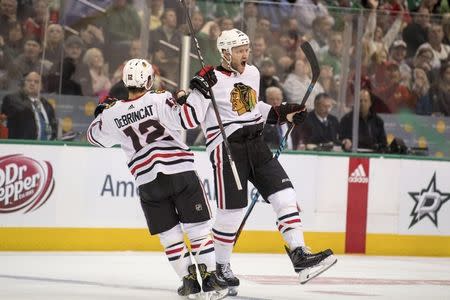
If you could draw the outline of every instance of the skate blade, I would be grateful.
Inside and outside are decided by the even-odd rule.
[[[237,296],[238,292],[238,288],[237,286],[235,287],[228,287],[228,293],[227,295],[232,297]]]
[[[195,294],[196,296],[195,300],[218,300],[226,298],[228,295],[228,291],[227,289],[223,289],[223,290],[207,292],[203,292],[201,293]]]
[[[198,293],[194,294],[191,294],[187,296],[186,295],[186,299],[195,300],[200,299],[198,298],[201,294],[202,293]]]
[[[314,267],[307,268],[303,270],[298,273],[300,284],[304,284],[318,276],[333,266],[337,262],[337,258],[336,258],[332,255],[331,255],[325,259],[316,266]]]

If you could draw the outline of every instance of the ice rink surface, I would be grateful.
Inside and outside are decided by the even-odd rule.
[[[183,299],[175,293],[180,283],[162,252],[0,252],[0,300],[116,300]],[[287,255],[241,254],[234,254],[232,261],[233,269],[241,280],[241,285],[238,296],[226,299],[332,299],[450,299],[450,258],[408,257],[391,257],[348,255],[338,256],[338,263],[319,277],[304,285],[299,285]]]

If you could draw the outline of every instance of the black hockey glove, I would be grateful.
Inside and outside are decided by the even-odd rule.
[[[217,82],[217,78],[214,72],[214,67],[210,65],[208,65],[204,67],[191,79],[189,88],[190,87],[193,91],[193,89],[197,89],[206,99],[210,99],[209,91]]]
[[[293,122],[295,125],[299,125],[305,121],[307,114],[307,113],[306,109],[294,114],[293,118]]]
[[[293,103],[287,103],[279,106],[275,106],[271,108],[268,115],[267,120],[266,122],[270,124],[283,124],[287,122],[288,122],[287,117],[287,115],[291,113],[297,112],[299,112],[293,116],[299,115],[306,114],[306,109],[304,105],[301,105]],[[298,123],[296,123],[296,120],[294,118],[294,124],[297,124],[303,122],[303,119]],[[305,116],[301,117],[301,116],[298,117],[304,118]]]
[[[118,99],[110,97],[111,96],[107,96],[100,99],[99,104],[96,108],[94,112],[94,114],[95,118],[100,114],[102,113],[104,109],[108,108],[114,105]]]
[[[176,101],[178,105],[184,105],[187,100],[188,96],[184,90],[180,90],[174,94]]]

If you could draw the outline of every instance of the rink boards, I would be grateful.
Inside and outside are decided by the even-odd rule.
[[[450,256],[450,162],[424,159],[407,159],[400,157],[351,156],[339,154],[305,153],[284,153],[279,157],[297,191],[307,244],[314,249],[329,247],[338,253],[360,253],[384,255],[419,255]],[[162,250],[158,238],[149,236],[133,180],[126,166],[126,158],[120,148],[104,149],[82,146],[45,145],[2,143],[0,147],[0,250]],[[236,251],[277,253],[283,251],[281,238],[275,226],[275,217],[270,205],[259,200],[236,247]],[[197,169],[213,207],[215,206],[213,177],[208,157],[205,151],[195,151]],[[248,190],[249,200],[256,191],[250,184]]]

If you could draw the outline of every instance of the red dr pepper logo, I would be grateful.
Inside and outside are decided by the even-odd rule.
[[[6,156],[0,157],[0,213],[9,213],[22,210],[26,213],[36,210],[45,203],[53,192],[54,185],[53,170],[51,164],[47,161],[39,162],[29,157],[24,156],[21,154],[15,154]]]

